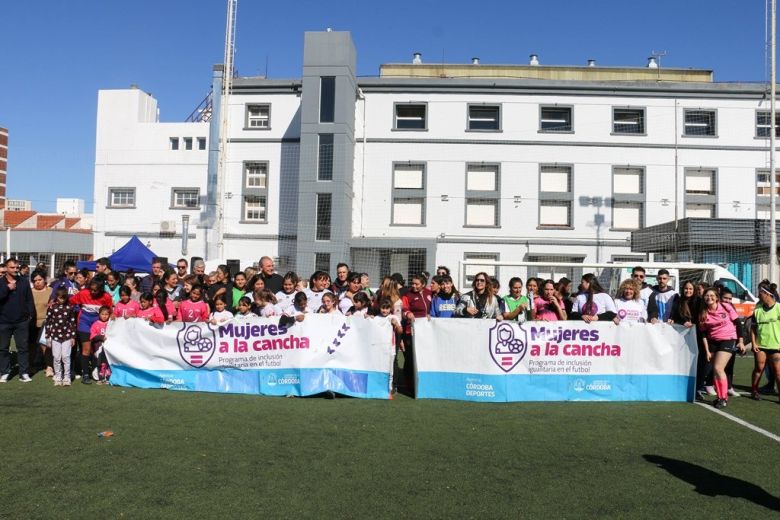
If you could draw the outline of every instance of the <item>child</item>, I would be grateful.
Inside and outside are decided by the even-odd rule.
[[[403,328],[398,318],[394,313],[394,303],[388,298],[383,298],[380,302],[379,307],[380,313],[379,317],[388,321],[391,325],[394,331],[393,338],[393,343],[396,347],[396,357],[398,350],[404,351],[403,343],[400,340],[403,332]],[[402,372],[398,366],[397,362],[393,364],[394,368],[392,390],[393,395],[397,392],[398,383],[403,376]]]
[[[347,316],[359,316],[366,317],[371,303],[370,299],[366,293],[361,291],[353,295],[352,300],[353,304],[346,313]]]
[[[251,311],[252,307],[252,302],[250,298],[245,296],[240,299],[237,306],[237,312],[235,318],[240,320],[247,319],[256,315]]]
[[[163,285],[156,283],[153,288],[154,305],[160,309],[166,323],[171,323],[176,316],[176,309],[174,303],[173,303]]]
[[[338,313],[338,308],[336,304],[336,297],[332,292],[328,291],[320,297],[321,305],[317,312],[323,314],[334,313]]]
[[[119,290],[119,299],[114,308],[114,318],[128,318],[135,317],[140,307],[138,302],[132,300],[132,288],[124,284]]]
[[[224,323],[233,319],[233,315],[228,309],[227,311],[227,306],[223,297],[219,296],[214,300],[215,311],[211,313],[209,321],[211,324],[218,325]]]
[[[263,290],[254,292],[254,304],[252,311],[257,315],[263,317],[271,317],[277,314],[275,309],[276,299],[274,295],[268,290]]]
[[[189,292],[189,299],[181,301],[178,311],[177,320],[184,322],[207,322],[209,319],[209,306],[206,302],[201,300],[202,288],[200,285],[194,285]]]
[[[55,290],[55,300],[48,310],[45,322],[46,340],[51,343],[53,357],[54,379],[54,386],[71,386],[71,352],[76,332],[76,312],[69,302],[69,288],[62,285]]]
[[[282,284],[282,290],[276,293],[275,297],[277,301],[277,311],[284,314],[293,304],[294,297],[298,294],[297,287],[299,279],[296,273],[291,271],[285,274]]]
[[[104,351],[103,347],[106,337],[106,331],[111,314],[111,307],[104,306],[99,309],[99,319],[93,323],[90,329],[90,341],[93,349],[98,359],[99,366],[98,379],[97,384],[107,384],[111,374]]]
[[[232,289],[230,292],[232,296],[230,308],[236,308],[237,304],[241,297],[245,296],[247,287],[247,278],[243,272],[238,272],[233,279]],[[215,300],[216,303],[216,297]]]
[[[153,306],[154,297],[152,293],[146,292],[141,295],[139,302],[139,309],[136,314],[136,317],[143,319],[153,324],[162,324],[165,322],[165,318],[162,313],[159,307]]]
[[[293,305],[287,309],[286,314],[295,318],[296,321],[303,321],[306,314],[310,312],[308,306],[308,301],[306,293],[300,290],[293,298]]]

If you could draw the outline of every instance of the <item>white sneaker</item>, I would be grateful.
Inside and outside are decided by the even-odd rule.
[[[28,374],[24,373],[25,374],[21,374],[19,378],[19,381],[23,383],[27,383],[32,381],[31,377]]]
[[[715,390],[714,386],[705,386],[705,388],[707,395],[712,396],[718,395],[717,394],[717,392]]]
[[[71,386],[71,380],[69,379],[63,379],[62,384],[62,386]]]
[[[11,374],[4,374],[0,376],[0,383],[7,383],[9,379],[10,375]]]
[[[97,367],[95,367],[92,372],[91,374],[92,380],[97,381],[99,381],[99,371]]]
[[[741,395],[741,394],[732,388],[729,388],[728,391],[728,395],[731,396],[736,397],[740,397]]]

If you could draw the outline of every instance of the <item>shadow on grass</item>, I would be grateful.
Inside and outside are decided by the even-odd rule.
[[[693,485],[697,493],[707,496],[714,497],[720,495],[745,499],[771,510],[780,511],[780,498],[773,496],[759,486],[743,480],[718,473],[701,466],[680,460],[656,455],[646,455],[642,457],[649,462],[665,470],[672,475]]]

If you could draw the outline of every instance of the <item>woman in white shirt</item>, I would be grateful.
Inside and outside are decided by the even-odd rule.
[[[600,285],[596,276],[591,273],[586,273],[582,278],[580,286],[580,291],[573,305],[571,319],[576,320],[580,319],[588,323],[595,321],[610,321],[614,319],[616,315],[616,311],[615,304],[611,297],[606,293]]]
[[[641,299],[641,289],[638,282],[633,279],[626,279],[620,285],[617,292],[615,301],[616,315],[613,321],[618,325],[621,321],[645,323],[647,318],[647,311]]]

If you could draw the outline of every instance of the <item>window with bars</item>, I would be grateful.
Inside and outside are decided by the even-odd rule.
[[[715,218],[715,204],[708,204],[686,203],[685,206],[685,218]]]
[[[267,212],[266,197],[249,195],[244,197],[244,220],[248,222],[267,222]]]
[[[539,192],[539,227],[550,228],[572,228],[573,193],[572,188],[572,167],[564,165],[542,165],[540,169]]]
[[[756,137],[762,137],[769,138],[771,133],[771,111],[756,111]],[[775,114],[775,136],[780,138],[780,112]]]
[[[614,166],[613,171],[612,222],[612,229],[619,230],[634,230],[643,227],[644,223],[645,195],[645,171],[643,167],[625,166]]]
[[[418,226],[425,225],[426,193],[425,164],[395,164],[393,171],[391,224],[395,225]]]
[[[771,182],[770,175],[768,170],[761,170],[757,172],[756,189],[756,196],[764,196],[768,198],[771,194]],[[780,171],[776,170],[775,177],[775,194],[780,196]]]
[[[247,162],[245,165],[245,174],[246,182],[245,184],[246,188],[266,188],[267,186],[268,163],[264,162]]]
[[[333,153],[334,147],[334,134],[320,134],[319,136],[318,155],[318,180],[323,181],[331,181],[333,178],[333,161],[334,157]]]
[[[243,163],[243,170],[242,189],[241,193],[243,206],[242,211],[243,221],[247,223],[268,223],[269,177],[269,163],[266,161],[247,161]]]
[[[573,107],[559,106],[540,106],[540,132],[573,132],[572,116]]]
[[[399,130],[423,130],[427,129],[427,105],[424,103],[415,104],[409,103],[401,103],[394,106],[394,129]]]
[[[469,227],[499,227],[500,203],[500,192],[499,169],[498,165],[470,164],[466,167],[465,225]]]
[[[134,208],[136,203],[136,188],[122,187],[120,188],[109,188],[108,206],[111,208]]]
[[[468,105],[468,130],[475,131],[496,131],[500,130],[500,105]]]
[[[251,129],[270,129],[270,104],[251,104],[246,106],[246,128]]]
[[[315,240],[330,240],[331,236],[332,208],[332,193],[318,193],[316,196],[316,231]]]
[[[685,191],[686,195],[715,195],[715,169],[685,169]]]
[[[171,207],[174,209],[196,209],[200,207],[199,194],[199,188],[172,188],[172,202]]]
[[[641,135],[645,134],[645,109],[641,108],[613,108],[613,134],[637,135]]]
[[[686,109],[684,112],[684,136],[700,137],[703,136],[707,137],[712,136],[716,136],[716,110],[692,110]]]

